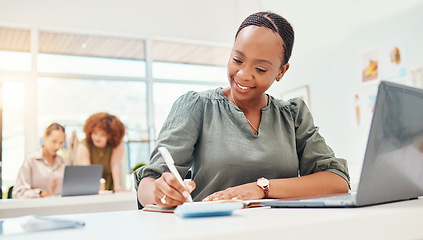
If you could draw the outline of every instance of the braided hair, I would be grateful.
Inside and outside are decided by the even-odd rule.
[[[278,34],[282,38],[283,42],[284,55],[282,60],[283,64],[287,64],[291,55],[293,46],[294,38],[294,31],[290,23],[286,19],[279,15],[274,13],[268,12],[258,12],[253,14],[252,14],[245,19],[241,24],[236,33],[235,38],[236,39],[240,31],[244,28],[253,25],[260,27],[264,27],[269,29]]]

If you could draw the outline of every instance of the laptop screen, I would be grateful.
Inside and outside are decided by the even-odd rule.
[[[66,166],[64,176],[62,188],[62,196],[68,196],[91,195],[98,194],[100,184],[100,180],[102,176],[102,172],[103,166],[101,165],[90,165],[86,166],[76,165]]]
[[[415,198],[419,196],[423,195],[423,89],[419,89],[389,82],[382,81],[379,87],[370,133],[357,196],[357,204],[366,204]]]

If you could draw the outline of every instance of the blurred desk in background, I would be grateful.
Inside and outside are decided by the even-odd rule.
[[[120,192],[112,194],[98,195],[73,196],[71,197],[53,197],[29,199],[6,199],[0,200],[0,219],[5,218],[16,217],[33,214],[42,216],[85,213],[106,212],[130,210],[137,210],[137,202],[136,193],[131,191],[132,192]]]

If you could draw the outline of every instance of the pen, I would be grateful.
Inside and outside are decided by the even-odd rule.
[[[174,161],[171,155],[168,150],[164,147],[159,147],[158,150],[160,152],[164,159],[169,169],[175,176],[180,183],[185,187],[185,186],[184,182],[176,168],[174,164]],[[187,202],[193,202],[191,195],[190,194],[187,200],[189,201]]]

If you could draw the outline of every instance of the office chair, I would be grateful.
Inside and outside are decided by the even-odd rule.
[[[138,199],[138,195],[137,197],[137,202],[138,210],[142,210],[143,207],[140,203]]]
[[[14,186],[12,186],[8,189],[8,193],[7,197],[8,199],[12,199],[12,195],[13,189]]]

